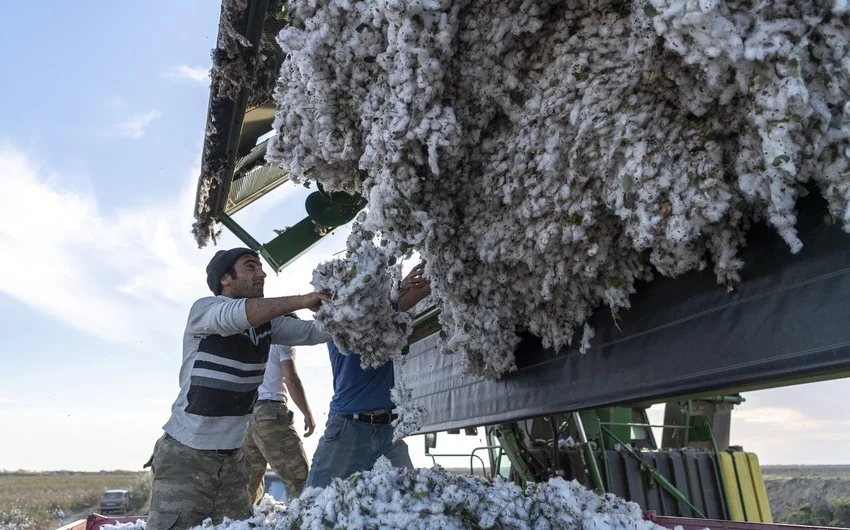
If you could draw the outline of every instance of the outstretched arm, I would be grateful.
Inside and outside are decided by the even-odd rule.
[[[267,298],[250,298],[245,301],[245,310],[248,321],[253,328],[284,315],[303,309],[308,309],[314,312],[320,308],[321,302],[330,300],[329,296],[322,292],[306,294],[307,295]]]
[[[281,367],[287,389],[289,394],[304,417],[305,425],[304,424],[305,431],[304,436],[308,437],[314,432],[315,424],[311,410],[307,402],[304,388],[295,368],[294,361],[290,359],[281,362]]]

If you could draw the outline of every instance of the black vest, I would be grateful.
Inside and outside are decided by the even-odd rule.
[[[250,414],[257,397],[257,390],[262,381],[271,343],[271,323],[266,323],[256,328],[251,328],[239,334],[227,336],[215,335],[204,336],[200,341],[197,351],[222,360],[196,359],[192,367],[191,382],[187,397],[188,403],[184,412],[207,417],[240,416]],[[232,365],[236,363],[243,364],[263,364],[262,369],[251,369]]]

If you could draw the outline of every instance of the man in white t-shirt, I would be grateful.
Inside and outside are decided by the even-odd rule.
[[[287,408],[287,390],[304,417],[305,438],[313,433],[315,426],[313,416],[306,399],[303,387],[294,364],[294,351],[291,347],[274,345],[270,349],[263,382],[258,391],[258,396],[242,446],[249,477],[248,493],[256,504],[263,496],[263,480],[268,463],[286,486],[289,499],[297,497],[303,489],[308,475],[308,463],[303,446],[293,422],[293,412]]]

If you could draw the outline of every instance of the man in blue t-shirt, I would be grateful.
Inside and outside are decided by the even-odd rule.
[[[360,365],[360,356],[356,354],[343,355],[332,341],[328,346],[333,375],[334,392],[324,433],[313,456],[306,487],[327,487],[334,477],[345,478],[356,472],[371,469],[378,458],[385,455],[395,467],[413,468],[405,441],[392,442],[393,430],[391,423],[396,416],[392,414],[393,404],[390,398],[390,391],[394,384],[394,372],[393,363],[389,362],[378,368],[363,370]],[[423,265],[419,264],[402,281],[399,294],[399,308],[405,312],[410,309],[430,293],[430,285],[423,273]]]

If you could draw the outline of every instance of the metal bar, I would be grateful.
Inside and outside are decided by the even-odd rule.
[[[642,468],[648,471],[652,477],[659,485],[670,493],[674,497],[681,502],[685,503],[696,514],[701,518],[705,519],[705,515],[674,485],[671,483],[652,466],[643,461],[639,454],[629,445],[625,444],[620,440],[606,426],[600,427],[605,431],[634,458],[639,462]]]
[[[685,429],[689,428],[687,426],[679,425],[672,425],[654,424],[642,423],[626,422],[628,423],[620,422],[600,422],[601,425],[612,426],[622,426],[639,427],[662,428]]]
[[[586,435],[582,420],[579,412],[572,412],[572,418],[578,434],[580,443],[582,447],[582,452],[585,458],[585,464],[589,472],[594,489],[599,494],[605,493],[605,486],[598,468],[594,453]]]
[[[233,233],[238,238],[250,248],[259,252],[262,247],[262,245],[245,230],[232,218],[228,215],[224,214],[220,219],[221,223]]]
[[[500,444],[505,451],[519,478],[521,487],[525,488],[528,483],[534,482],[534,475],[528,466],[526,460],[527,454],[519,440],[519,435],[517,427],[515,423],[499,424],[498,429]]]
[[[492,427],[485,426],[485,438],[486,442],[489,447],[495,447],[501,450],[501,447],[495,443],[495,438],[492,433]],[[494,453],[495,449],[490,449],[488,452],[488,457],[490,464],[490,468],[493,472],[493,476],[496,476],[498,474],[498,470]]]
[[[485,460],[481,456],[474,454],[480,450],[487,450],[501,448],[497,445],[495,446],[480,446],[475,448],[469,453],[435,453],[427,452],[426,455],[432,458],[432,463],[436,465],[436,457],[445,457],[470,458],[470,474],[474,474],[474,459],[477,458],[481,463],[485,477],[487,474],[487,468]]]
[[[501,468],[502,458],[507,456],[507,453],[503,447],[498,443],[497,434],[498,431],[496,426],[485,427],[487,445],[494,448],[487,452],[490,454],[491,468],[493,471],[493,477],[498,476],[507,480],[509,475],[502,477],[501,472]]]
[[[485,461],[479,455],[475,455],[476,452],[480,450],[487,450],[489,455],[491,449],[500,448],[500,446],[491,446],[480,446],[473,448],[470,457],[470,470],[471,474],[474,474],[473,467],[473,457],[477,458],[481,461],[482,465],[482,469],[486,478],[487,472]],[[491,470],[492,472],[492,465]]]
[[[549,416],[549,423],[552,433],[552,452],[551,456],[552,460],[551,468],[556,471],[560,469],[560,455],[558,443],[559,441],[559,433],[557,424],[554,416]]]
[[[295,224],[264,245],[264,247],[270,256],[273,256],[276,271],[278,272],[307,251],[321,239],[332,232],[332,230],[321,234],[316,232],[314,222],[308,217]]]
[[[266,248],[255,239],[232,218],[226,214],[222,214],[220,221],[226,227],[244,243],[250,248],[260,253],[267,262],[277,271],[279,271],[279,265],[275,257],[268,252]]]
[[[413,326],[413,330],[408,342],[411,344],[420,340],[441,330],[441,326],[438,318],[441,311],[436,307],[432,307],[422,313],[414,318]]]
[[[744,403],[746,400],[742,396],[730,395],[724,395],[720,396],[715,396],[708,398],[701,398],[698,400],[704,401],[708,401],[714,403],[728,403],[736,405]]]
[[[783,524],[743,522],[705,519],[696,519],[680,517],[660,516],[652,514],[648,514],[644,517],[658,525],[671,530],[680,526],[683,530],[701,530],[708,527],[714,530],[828,530],[827,527],[817,526],[808,526],[789,524]],[[832,527],[830,530],[841,530]]]
[[[607,448],[605,442],[605,437],[600,436],[600,440],[601,452],[603,467],[605,483],[605,491],[613,494],[611,483],[610,470],[607,453]],[[597,417],[598,430],[601,434],[602,430],[602,424]]]
[[[713,434],[713,430],[709,422],[706,421],[706,426],[709,431],[712,446],[714,454],[713,464],[722,490],[719,496],[720,501],[723,512],[726,519],[730,519],[730,515],[728,506],[726,502],[726,487],[720,467],[719,462],[719,451]]]

